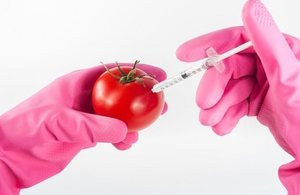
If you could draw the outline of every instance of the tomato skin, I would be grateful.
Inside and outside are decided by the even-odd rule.
[[[122,84],[119,80],[106,71],[97,79],[94,85],[92,93],[92,102],[95,113],[104,116],[112,117],[121,120],[127,124],[128,131],[132,132],[141,130],[152,124],[160,115],[164,106],[164,92],[154,93],[151,90],[153,86],[158,83],[158,81],[148,76],[129,83]],[[117,67],[110,69],[110,72],[117,76],[121,76],[121,74]],[[126,74],[133,68],[130,66],[119,66]],[[146,73],[136,67],[136,75],[146,75]]]

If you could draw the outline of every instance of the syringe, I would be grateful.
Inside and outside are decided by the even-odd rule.
[[[153,86],[152,91],[156,93],[157,93],[180,82],[198,73],[211,67],[213,67],[219,62],[231,56],[252,46],[252,43],[249,41],[236,47],[222,54],[219,54],[205,58],[204,58],[197,62],[200,63],[192,67],[181,72],[181,73],[167,79]]]

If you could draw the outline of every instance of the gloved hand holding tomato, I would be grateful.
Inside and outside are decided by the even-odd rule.
[[[115,118],[93,114],[94,112],[91,101],[91,94],[93,86],[96,80],[105,70],[104,65],[72,72],[57,79],[49,85],[11,110],[0,116],[0,195],[15,195],[19,194],[20,190],[34,185],[62,171],[75,156],[83,149],[95,146],[98,143],[111,143],[117,148],[121,150],[128,149],[138,138],[138,132],[129,132],[126,124],[122,121]],[[164,71],[151,65],[139,64],[139,68],[159,81],[165,79],[166,75]],[[107,67],[112,68],[116,64],[108,64]]]

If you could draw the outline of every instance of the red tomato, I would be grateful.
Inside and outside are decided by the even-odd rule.
[[[92,102],[95,113],[104,116],[112,117],[124,121],[128,127],[128,131],[138,131],[144,129],[155,121],[160,115],[164,106],[164,96],[163,92],[155,93],[151,91],[152,87],[159,82],[150,76],[144,76],[148,74],[137,68],[129,66],[121,66],[119,67],[111,68],[110,70],[103,73],[96,81],[92,92]],[[133,80],[124,83],[124,76]]]

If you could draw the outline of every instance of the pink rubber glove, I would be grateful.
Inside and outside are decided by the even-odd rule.
[[[76,71],[61,77],[13,109],[4,114],[0,118],[0,195],[14,195],[19,194],[20,189],[29,187],[42,181],[56,174],[66,167],[75,155],[83,149],[94,146],[99,142],[113,143],[116,148],[123,150],[128,148],[139,138],[137,133],[127,133],[127,129],[126,124],[116,119],[92,114],[93,112],[90,96],[93,85],[98,76],[106,70],[101,65],[93,68]],[[164,71],[149,65],[139,64],[139,68],[155,76],[157,80],[161,80],[165,79],[166,75]],[[114,66],[113,64],[107,64],[108,68]]]
[[[246,115],[252,116],[256,116],[260,122],[268,127],[281,147],[295,158],[295,160],[279,168],[279,176],[282,182],[288,191],[289,195],[300,195],[300,119],[300,63],[298,59],[300,58],[300,41],[290,36],[282,35],[277,27],[270,14],[262,3],[257,0],[249,0],[244,7],[242,16],[245,27],[235,27],[214,32],[191,40],[183,44],[177,51],[177,55],[180,60],[188,62],[196,61],[206,56],[205,52],[209,47],[213,47],[217,52],[222,53],[250,40],[253,44],[253,48],[248,49],[228,59],[224,60],[226,70],[220,73],[214,68],[207,70],[201,80],[197,92],[196,98],[197,104],[201,109],[199,117],[202,124],[211,126],[215,133],[219,135],[224,135],[230,132],[238,122],[240,118]]]

